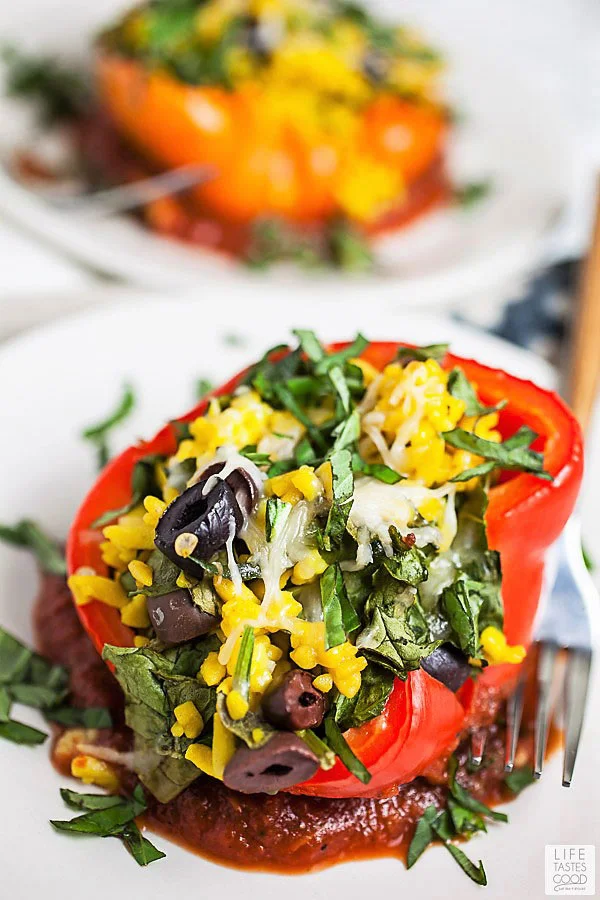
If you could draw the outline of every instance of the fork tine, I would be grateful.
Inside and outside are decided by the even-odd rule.
[[[534,744],[534,778],[539,779],[542,772],[550,722],[551,702],[551,693],[556,657],[559,649],[556,643],[542,641],[539,645],[539,654],[537,670],[537,705],[535,721]]]
[[[568,652],[564,694],[565,724],[565,741],[562,783],[566,788],[571,785],[585,711],[591,668],[591,650],[576,649]]]
[[[487,734],[484,730],[471,732],[470,755],[470,762],[473,767],[477,768],[481,766],[485,749]]]
[[[512,772],[521,724],[524,700],[525,680],[522,676],[513,695],[508,699],[506,711],[507,720],[506,733],[505,768],[505,772]]]

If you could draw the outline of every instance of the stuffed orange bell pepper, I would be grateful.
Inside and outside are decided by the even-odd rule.
[[[68,545],[69,584],[83,624],[124,688],[127,719],[144,754],[177,769],[163,783],[141,769],[140,776],[161,801],[205,773],[244,793],[290,791],[328,797],[377,796],[415,778],[453,750],[465,728],[475,727],[486,691],[502,697],[511,690],[528,647],[541,588],[545,555],[572,511],[582,476],[582,436],[573,415],[556,395],[500,371],[450,354],[444,347],[412,348],[396,343],[357,341],[324,348],[312,332],[299,331],[297,350],[276,349],[209,396],[184,417],[165,426],[152,441],[133,446],[108,464],[85,500],[71,528]]]
[[[239,228],[271,216],[300,227],[324,231],[334,221],[346,220],[370,231],[400,222],[449,196],[442,163],[449,123],[437,91],[439,56],[406,28],[383,25],[358,7],[339,4],[208,0],[175,8],[167,2],[151,3],[133,10],[98,39],[95,77],[100,106],[119,135],[151,166],[162,170],[189,164],[207,165],[213,176],[193,190],[194,214]],[[158,202],[149,213],[159,227],[161,209],[166,217],[180,201],[173,198]]]

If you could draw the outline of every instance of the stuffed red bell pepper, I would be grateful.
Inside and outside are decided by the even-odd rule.
[[[127,722],[135,733],[140,778],[162,803],[205,773],[244,793],[288,791],[331,797],[377,796],[415,778],[454,749],[462,732],[484,722],[482,697],[509,692],[526,652],[539,599],[546,551],[561,531],[573,507],[582,475],[582,436],[575,420],[558,396],[494,369],[450,355],[444,345],[420,348],[363,340],[324,348],[312,332],[297,331],[298,348],[274,350],[149,441],[128,449],[105,468],[73,522],[68,543],[69,584],[82,622],[125,692]]]

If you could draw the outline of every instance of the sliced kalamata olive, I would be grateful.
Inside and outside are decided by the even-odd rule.
[[[471,673],[471,668],[465,655],[462,651],[451,644],[445,642],[421,662],[421,667],[433,677],[448,687],[451,691],[456,692],[464,683]]]
[[[217,623],[217,618],[199,609],[193,601],[190,592],[186,589],[180,589],[161,596],[147,598],[147,608],[149,617],[157,637],[166,644],[173,645],[194,639],[212,630]]]
[[[290,788],[311,778],[319,768],[319,759],[297,735],[285,733],[278,733],[259,749],[239,748],[226,767],[223,776],[223,783],[231,789],[245,793],[273,793]]]
[[[224,481],[219,480],[215,486],[204,496],[202,482],[192,485],[170,504],[157,523],[155,535],[155,546],[166,556],[186,573],[203,578],[204,572],[202,567],[186,555],[177,552],[176,545],[177,538],[184,534],[192,535],[198,540],[193,550],[193,556],[199,559],[205,560],[224,547],[233,529],[236,534],[243,525],[243,517],[231,487]]]
[[[244,468],[240,467],[232,471],[224,480],[231,488],[234,493],[237,502],[244,516],[249,517],[258,501],[260,495],[259,488],[250,474]],[[208,480],[223,470],[225,463],[215,463],[202,472],[201,478],[199,479],[198,484],[205,485]]]
[[[268,721],[276,727],[292,731],[313,728],[321,724],[325,710],[325,699],[322,693],[313,687],[311,675],[307,672],[298,669],[288,672],[281,683],[264,701],[262,706],[263,712]]]

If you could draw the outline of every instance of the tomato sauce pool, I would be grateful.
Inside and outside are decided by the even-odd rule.
[[[348,860],[392,856],[404,859],[418,819],[428,805],[444,806],[447,793],[446,759],[437,761],[423,777],[397,787],[384,798],[331,799],[297,796],[284,793],[276,795],[243,795],[227,789],[222,783],[203,775],[171,802],[159,804],[149,796],[144,822],[148,828],[209,859],[246,869],[268,870],[283,873],[301,873]],[[64,579],[51,575],[44,575],[34,611],[34,623],[39,649],[46,657],[69,668],[74,705],[109,707],[116,725],[112,730],[59,732],[53,748],[53,763],[65,774],[70,774],[70,763],[82,742],[126,753],[131,747],[130,734],[123,722],[123,699],[119,686],[82,629]],[[503,781],[504,728],[497,720],[503,699],[497,694],[489,694],[476,709],[471,725],[486,731],[486,754],[483,766],[474,772],[469,769],[467,735],[457,749],[459,781],[478,799],[491,806],[513,797]],[[519,766],[532,760],[532,719],[527,714],[517,756]],[[122,788],[126,792],[134,788],[135,775],[121,767]],[[556,734],[550,743],[556,745]]]

